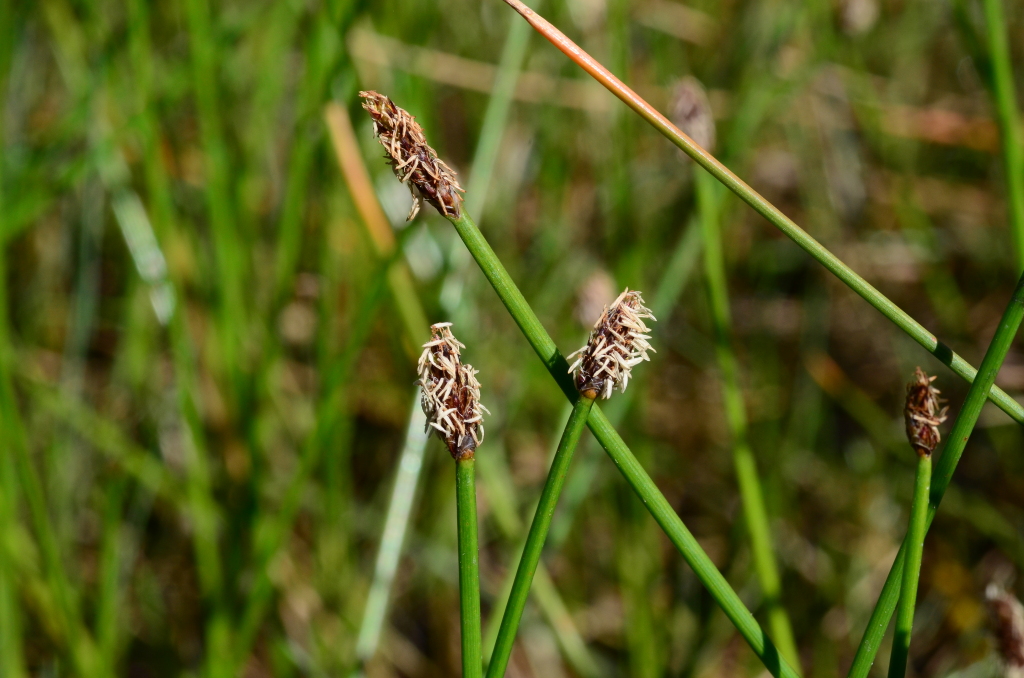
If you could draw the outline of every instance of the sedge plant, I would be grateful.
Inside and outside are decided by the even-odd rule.
[[[939,410],[939,391],[931,384],[936,377],[930,377],[917,367],[913,380],[908,384],[906,404],[904,412],[907,436],[918,457],[910,515],[910,521],[906,537],[906,554],[893,643],[888,673],[889,678],[904,678],[908,658],[923,551],[932,468],[932,454],[940,439],[938,427],[945,419],[945,410]]]
[[[461,361],[460,349],[465,348],[451,333],[451,323],[439,323],[431,326],[431,340],[424,344],[418,367],[422,407],[428,428],[444,441],[456,464],[456,486],[460,611],[463,677],[478,678],[482,673],[482,648],[479,576],[479,555],[475,479],[475,452],[484,437],[483,414],[486,409],[480,402],[480,385],[476,378],[477,371]]]
[[[606,307],[595,325],[585,346],[567,358],[576,360],[569,368],[579,393],[553,459],[516,572],[487,673],[487,678],[501,678],[505,674],[531,585],[537,570],[556,506],[566,479],[575,449],[597,398],[609,399],[615,387],[625,392],[633,367],[648,359],[647,351],[651,349],[644,319],[655,319],[644,305],[641,293],[626,289],[610,306]]]
[[[683,132],[672,122],[549,22],[519,0],[504,0],[550,42],[639,115],[759,214],[771,223],[916,342],[968,383],[975,382],[978,370],[938,339],[922,325],[894,303],[729,169],[725,165]],[[992,384],[986,396],[1018,423],[1024,423],[1024,408],[1000,388]]]
[[[985,403],[990,389],[1024,318],[1024,276],[1022,276],[1004,313],[980,366],[977,379],[972,384],[958,413],[933,474],[930,490],[925,532],[931,524]],[[848,675],[851,678],[864,678],[868,675],[900,596],[900,589],[907,556],[907,541],[905,540],[890,570],[858,647]]]
[[[426,143],[422,131],[409,114],[396,106],[389,98],[376,92],[362,92],[364,107],[373,119],[375,132],[386,150],[389,162],[401,181],[409,184],[416,202],[412,212],[418,211],[420,199],[425,200],[451,222],[483,273],[538,356],[571,403],[579,397],[574,381],[569,375],[567,362],[469,214],[462,206],[461,189],[451,171]],[[599,407],[593,405],[588,420],[589,427],[635,492],[723,611],[771,673],[777,677],[796,678],[799,674],[786,662],[769,636],[761,627],[607,419]]]

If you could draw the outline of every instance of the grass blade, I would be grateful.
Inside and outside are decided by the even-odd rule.
[[[552,25],[518,0],[505,0],[553,44],[642,117],[762,216],[774,225],[866,301],[958,375],[972,384],[976,377],[977,370],[891,301],[710,154],[698,145],[643,99]],[[1024,423],[1024,408],[1001,389],[992,385],[988,397],[1017,422]]]
[[[505,673],[513,647],[516,635],[533,579],[539,563],[554,511],[566,479],[573,455],[594,403],[593,398],[579,397],[566,425],[550,468],[519,563],[512,589],[504,613],[487,674],[487,678],[501,678]]]
[[[418,483],[428,436],[424,431],[425,417],[420,406],[420,392],[417,388],[404,445],[376,560],[373,578],[364,611],[356,647],[357,658],[361,663],[369,660],[376,651],[385,619],[392,584],[400,557]]]
[[[1024,318],[1024,276],[1022,276],[1004,313],[1001,321],[982,361],[977,380],[971,386],[936,465],[930,492],[927,525],[931,525],[935,514],[984,405],[989,391]],[[858,648],[848,676],[852,678],[866,678],[869,672],[899,598],[902,573],[906,556],[906,540],[904,542],[886,580]]]

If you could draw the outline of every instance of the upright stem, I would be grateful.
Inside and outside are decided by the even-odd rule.
[[[468,457],[456,461],[456,484],[461,631],[463,678],[479,678],[482,674],[482,651],[479,576],[479,561],[474,458]]]
[[[1014,81],[1005,20],[1001,0],[984,0],[983,4],[987,31],[988,50],[992,66],[992,85],[1001,137],[1002,153],[1006,182],[1010,226],[1014,243],[1018,270],[1024,269],[1024,149],[1014,88]]]
[[[591,411],[587,425],[627,481],[716,602],[771,673],[776,677],[797,678],[797,674],[781,656],[773,643],[714,564],[600,409],[595,406]],[[460,217],[450,219],[463,241],[506,308],[567,398],[574,403],[578,396],[573,380],[568,373],[568,364],[468,213],[464,209]]]
[[[904,678],[908,657],[922,557],[924,540],[927,529],[928,507],[928,497],[930,490],[932,463],[931,455],[919,455],[908,531],[905,540],[905,565],[903,571],[902,584],[888,674],[888,678]]]
[[[562,435],[541,495],[518,567],[512,589],[503,617],[487,674],[487,678],[502,678],[505,673],[532,582],[537,569],[554,512],[568,473],[574,452],[594,403],[593,399],[581,395],[576,402]]]
[[[980,366],[977,377],[971,386],[937,463],[930,493],[927,521],[927,526],[931,525],[936,512],[986,400],[986,395],[991,387],[1024,317],[1024,275],[1022,275]],[[866,678],[869,672],[899,598],[907,542],[904,541],[885,583],[858,648],[848,676],[852,678]]]
[[[749,536],[754,566],[762,591],[770,629],[781,651],[794,666],[800,666],[791,623],[781,602],[781,581],[773,551],[770,526],[755,458],[748,439],[748,428],[737,357],[733,348],[730,310],[717,204],[714,193],[716,186],[715,178],[697,169],[695,179],[705,250],[704,259],[718,362],[722,375],[726,415],[732,438],[733,458]]]
[[[977,371],[960,356],[938,341],[934,335],[885,296],[707,151],[698,145],[653,107],[555,27],[519,0],[505,0],[549,41],[649,123],[659,132],[688,155],[753,209],[775,226],[871,305],[944,364],[969,383],[974,383]],[[999,387],[991,386],[988,397],[1017,422],[1024,423],[1024,408]]]

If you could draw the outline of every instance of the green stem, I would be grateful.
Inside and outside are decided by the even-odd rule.
[[[1024,277],[1022,275],[980,366],[977,379],[971,386],[950,433],[937,464],[930,493],[927,522],[929,528],[983,407],[988,393],[1003,362],[1024,317]],[[890,571],[858,648],[848,676],[852,678],[866,678],[896,606],[899,596],[906,546],[905,541]]]
[[[511,593],[503,617],[486,678],[501,678],[505,673],[534,576],[538,566],[554,512],[568,473],[574,452],[594,403],[594,399],[580,396],[577,400],[563,433],[543,489],[517,570]]]
[[[479,678],[482,674],[482,652],[479,574],[479,561],[474,458],[468,457],[456,461],[456,482],[460,607],[463,678]]]
[[[757,212],[781,231],[854,291],[944,364],[969,383],[975,382],[977,370],[886,297],[719,161],[682,132],[664,116],[557,29],[518,0],[505,0],[551,42],[615,95]],[[992,385],[988,397],[1017,422],[1024,424],[1024,408],[1001,389]]]
[[[1011,231],[1016,252],[1018,270],[1024,269],[1024,148],[1016,101],[1010,51],[1007,36],[1007,29],[1001,0],[984,0],[983,4],[987,31],[988,49],[992,67],[992,86],[1001,136],[1002,154],[1006,176],[1008,206]]]
[[[906,671],[922,557],[924,540],[927,529],[928,505],[932,467],[931,455],[920,455],[917,467],[914,492],[912,502],[909,528],[905,540],[905,566],[903,570],[902,584],[888,675],[889,678],[903,678]]]
[[[22,432],[21,419],[10,378],[11,353],[8,341],[6,271],[6,246],[0,242],[0,528],[3,532],[1,540],[6,540],[17,523],[17,491],[16,462],[13,450],[22,437],[14,432]],[[11,678],[22,678],[27,675],[24,662],[22,617],[18,596],[18,581],[14,560],[8,552],[8,543],[0,543],[0,673]],[[4,202],[0,193],[0,206]],[[4,222],[0,215],[0,226]]]
[[[754,455],[748,440],[748,426],[739,374],[739,364],[734,350],[725,266],[715,192],[717,185],[711,176],[699,171],[695,177],[698,207],[700,211],[705,252],[704,259],[718,362],[722,375],[726,415],[732,438],[733,458],[749,536],[755,570],[762,590],[767,617],[773,636],[787,660],[799,667],[799,659],[791,623],[781,603],[781,581],[773,551],[770,526]]]
[[[772,674],[778,677],[797,678],[798,674],[783,660],[772,642],[704,551],[607,419],[599,407],[593,407],[587,424],[601,445],[717,603]],[[577,394],[572,378],[568,373],[568,364],[465,209],[460,217],[450,219],[484,274],[536,353],[569,400],[575,402]]]
[[[189,0],[185,4],[189,35],[193,78],[207,175],[206,194],[209,210],[209,226],[212,236],[219,303],[218,307],[219,333],[223,373],[229,377],[233,396],[238,386],[236,369],[239,365],[241,336],[245,326],[245,301],[247,297],[243,290],[245,266],[244,247],[240,247],[236,216],[232,199],[230,160],[221,117],[222,105],[216,76],[223,70],[218,67],[216,34],[210,12],[209,0]]]

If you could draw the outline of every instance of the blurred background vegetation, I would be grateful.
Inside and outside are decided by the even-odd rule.
[[[734,476],[697,237],[693,165],[495,0],[406,1],[0,0],[0,587],[0,675],[441,676],[459,671],[453,463],[439,442],[423,443],[414,414],[415,359],[430,322],[453,320],[492,413],[478,454],[484,619],[499,601],[568,409],[561,396],[445,221],[428,207],[408,225],[409,194],[384,163],[355,93],[376,88],[416,115],[440,156],[460,173],[472,214],[565,354],[580,346],[600,308],[626,286],[644,290],[658,314],[654,359],[608,413],[682,517],[755,614],[760,602]],[[544,0],[542,13],[662,110],[668,110],[678,81],[692,75],[706,87],[719,157],[868,280],[977,366],[1017,278],[982,7],[976,0]],[[784,591],[804,670],[810,677],[843,675],[905,529],[915,460],[901,433],[904,385],[917,364],[934,375],[955,413],[967,386],[738,200],[720,193],[730,296],[752,444],[764,484]],[[586,432],[558,513],[509,672],[517,676],[758,676],[763,669]],[[910,670],[919,676],[996,674],[981,592],[992,579],[1011,586],[1024,558],[1024,462],[1021,429],[989,403],[926,545]],[[1004,5],[1013,63],[1024,64],[1024,3]],[[1014,395],[1024,390],[1024,355],[1014,350],[996,382]]]

